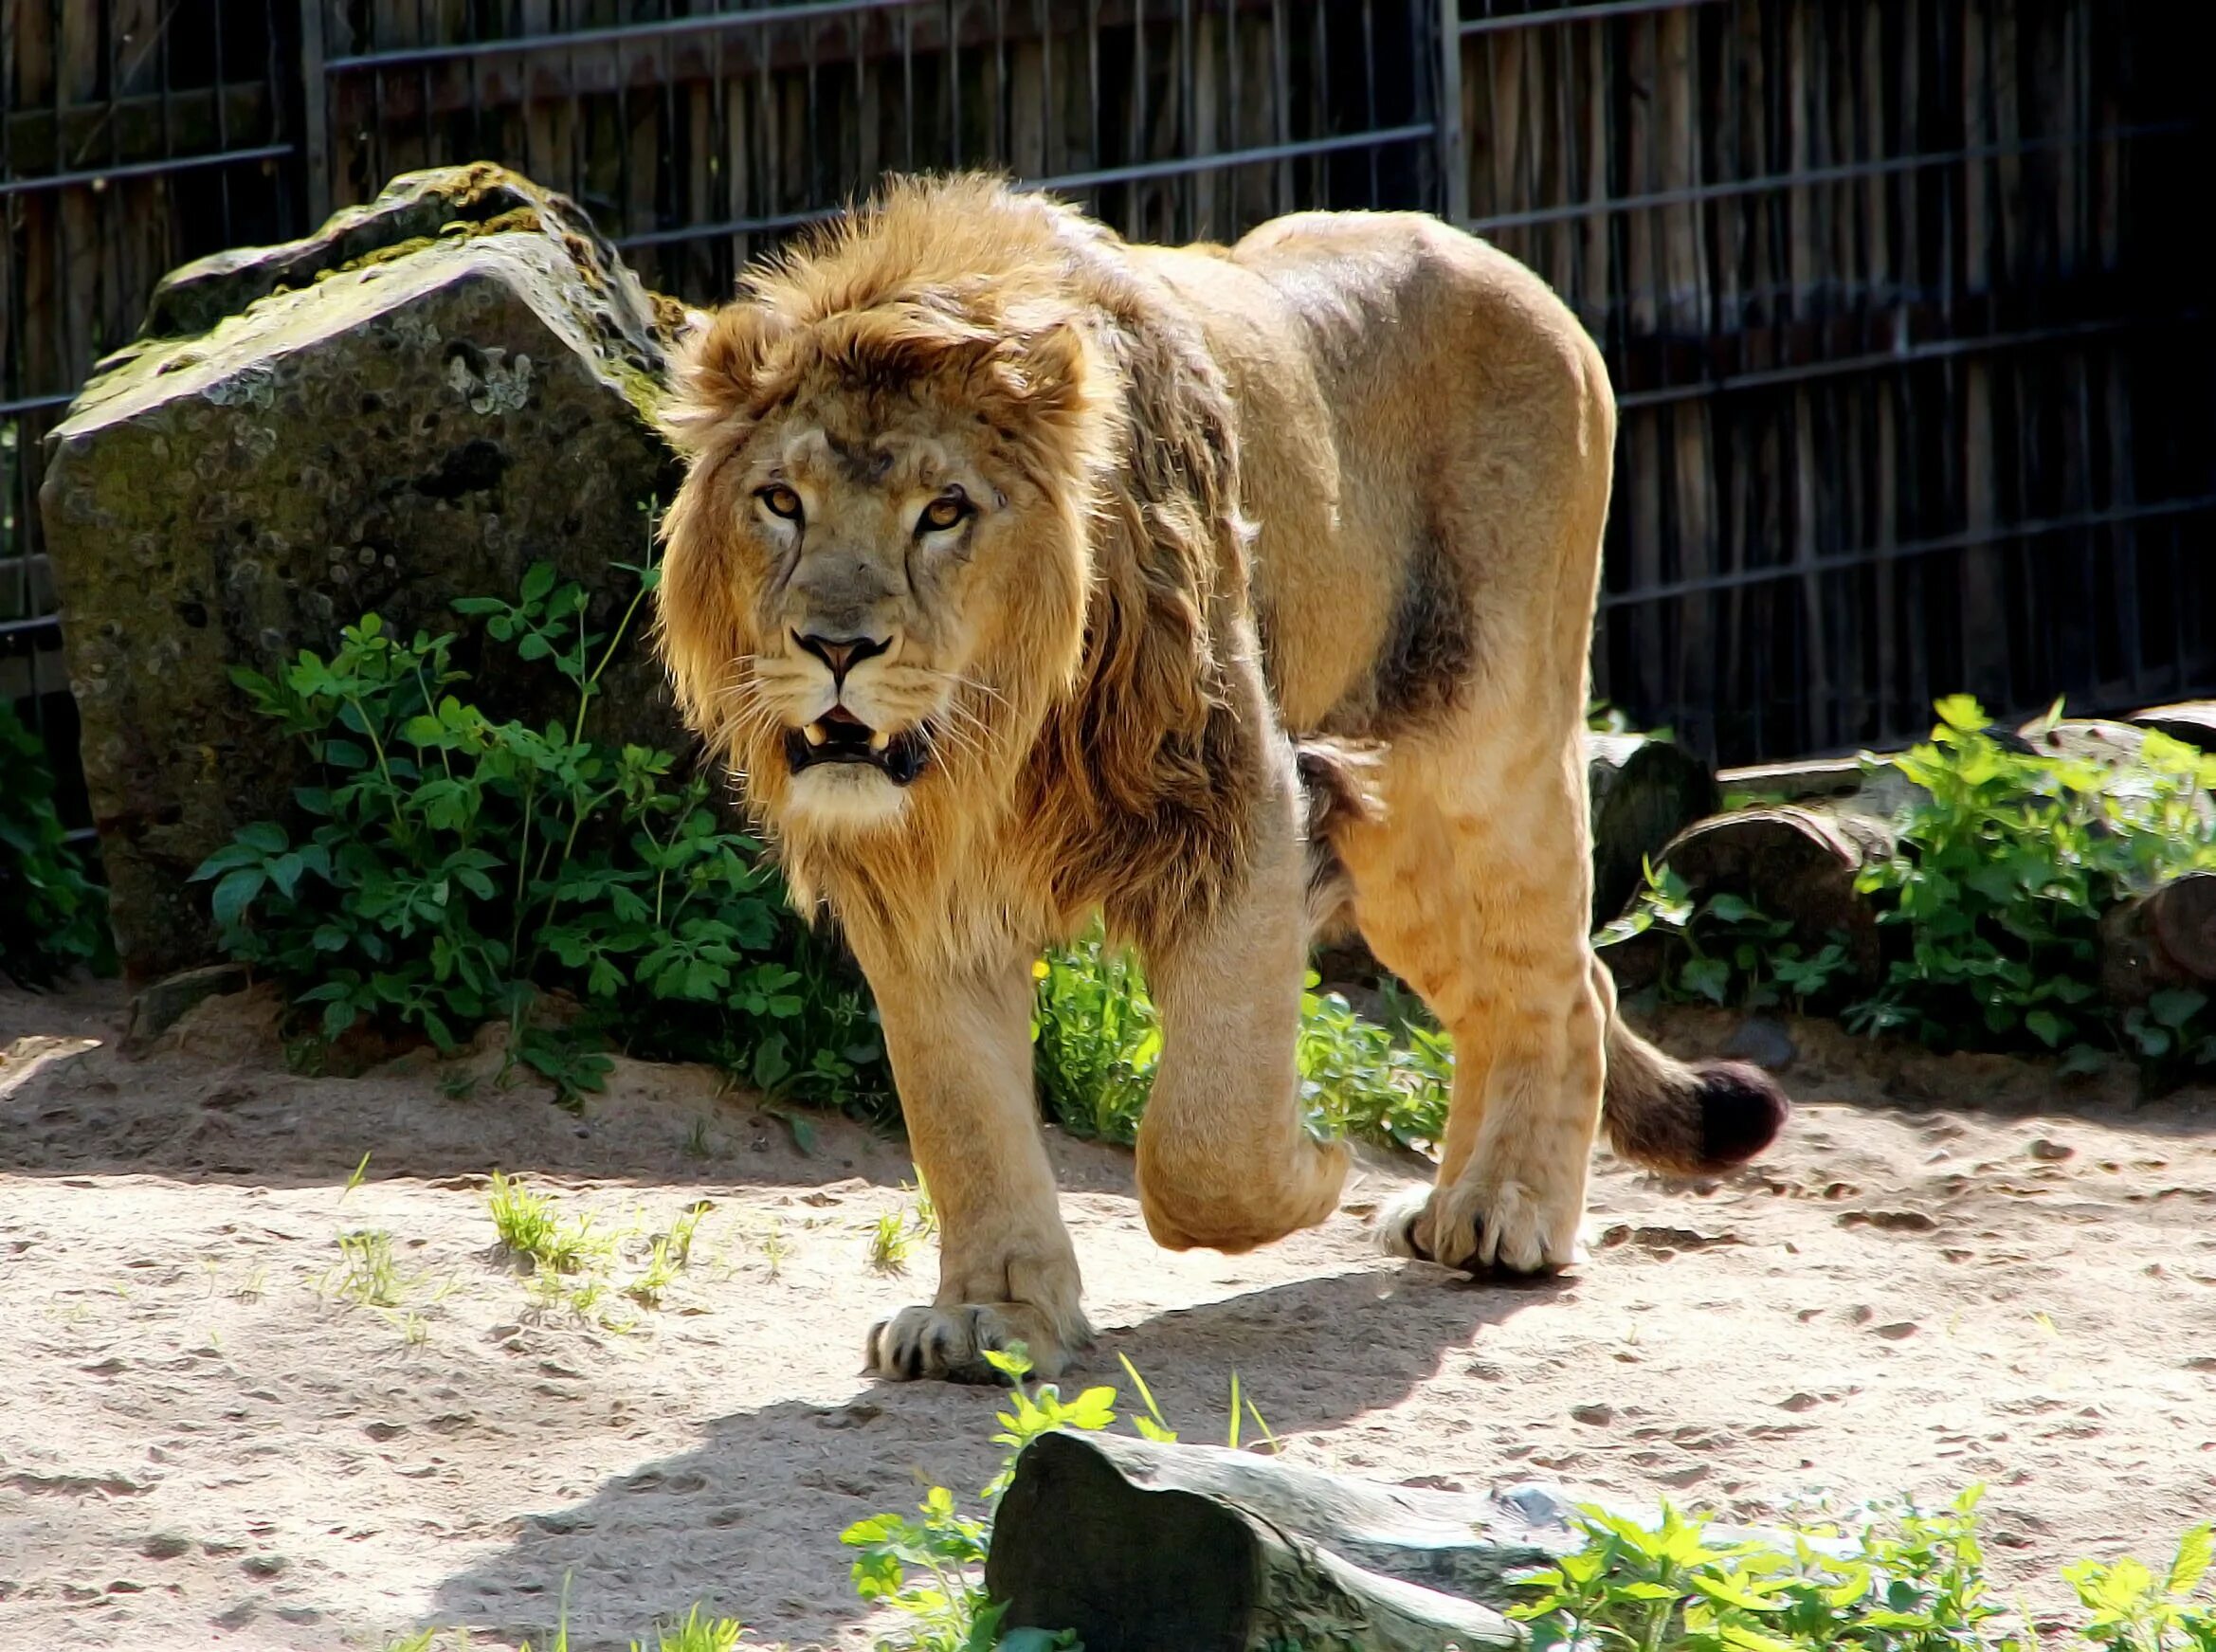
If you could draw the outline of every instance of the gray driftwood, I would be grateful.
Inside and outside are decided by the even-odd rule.
[[[1575,1547],[1558,1502],[1536,1488],[1489,1497],[1365,1484],[1251,1454],[1096,1434],[1052,1433],[1026,1447],[997,1513],[986,1581],[991,1596],[1010,1603],[1005,1627],[1074,1628],[1089,1652],[1257,1652],[1287,1643],[1352,1652],[1475,1652],[1520,1644],[1523,1635],[1499,1609],[1513,1602],[1506,1577]]]

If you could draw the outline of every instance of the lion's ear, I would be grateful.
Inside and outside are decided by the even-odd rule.
[[[724,307],[689,331],[680,344],[671,376],[671,391],[663,408],[661,422],[671,443],[689,455],[702,450],[715,431],[739,416],[753,400],[771,354],[790,325],[766,304],[743,300]]]
[[[1029,416],[1046,420],[1075,420],[1092,401],[1094,373],[1093,347],[1082,330],[1064,319],[1015,335],[1004,358],[1004,382]]]

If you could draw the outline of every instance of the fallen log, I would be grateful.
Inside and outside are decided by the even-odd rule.
[[[2145,708],[2130,714],[2124,720],[2138,727],[2153,729],[2211,753],[2216,753],[2216,700],[2195,700]]]
[[[988,1593],[1009,1604],[1003,1628],[1075,1629],[1088,1652],[1259,1652],[1290,1644],[1367,1652],[1488,1652],[1521,1645],[1524,1636],[1499,1610],[1514,1601],[1506,1578],[1578,1546],[1552,1498],[1470,1495],[1370,1485],[1243,1452],[1057,1431],[1026,1446],[997,1513],[986,1572]]]
[[[2181,988],[2216,992],[2216,872],[2195,872],[2179,877],[2142,896],[2114,904],[2100,917],[2101,987],[2110,1003],[2126,1008],[2146,1004],[2158,990]]]
[[[1594,883],[1592,911],[1595,921],[1621,911],[1643,883],[1645,863],[1684,828],[1714,812],[1719,800],[1716,783],[1704,763],[1677,744],[1642,735],[1591,733],[1587,737]]]
[[[1876,907],[1855,885],[1863,867],[1893,854],[1897,839],[1888,816],[1864,811],[1864,793],[1824,804],[1786,804],[1746,808],[1698,822],[1666,845],[1659,860],[1678,876],[1697,901],[1723,894],[1737,895],[1770,917],[1790,923],[1792,938],[1810,953],[1838,937],[1845,948],[1853,980],[1867,988],[1880,979],[1881,945]],[[1622,991],[1639,990],[1660,979],[1664,935],[1650,930],[1599,951]]]

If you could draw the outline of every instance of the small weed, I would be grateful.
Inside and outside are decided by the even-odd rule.
[[[54,801],[55,782],[44,740],[22,723],[9,700],[0,699],[0,979],[42,989],[82,966],[106,975],[115,971],[116,958],[107,918],[107,895],[91,865],[71,845]]]
[[[530,1259],[536,1272],[572,1275],[603,1262],[612,1254],[618,1236],[594,1232],[591,1214],[563,1218],[552,1198],[495,1171],[487,1190],[487,1207],[500,1243],[511,1254]]]
[[[713,1156],[713,1147],[707,1120],[696,1117],[681,1146],[682,1153],[688,1157],[698,1160],[705,1161]]]
[[[664,1627],[659,1625],[654,1629],[651,1649],[645,1641],[633,1640],[630,1652],[737,1652],[743,1633],[742,1625],[734,1619],[702,1618],[700,1607],[696,1604],[681,1622]]]
[[[907,1261],[917,1242],[910,1212],[899,1207],[880,1213],[872,1228],[868,1251],[869,1266],[881,1273],[898,1274],[905,1272]]]
[[[463,1068],[457,1068],[442,1075],[438,1082],[441,1093],[449,1100],[460,1101],[467,1099],[473,1096],[480,1080],[479,1075]]]
[[[342,1262],[325,1276],[325,1288],[342,1300],[371,1308],[391,1309],[399,1307],[411,1282],[401,1276],[392,1255],[391,1234],[381,1229],[358,1229],[338,1234],[337,1241]]]
[[[491,1173],[487,1194],[488,1208],[501,1244],[514,1254],[536,1259],[550,1242],[558,1225],[552,1199],[530,1189],[520,1180],[509,1179],[497,1170]]]
[[[364,1182],[372,1154],[366,1151],[346,1182],[339,1196],[341,1202]]]
[[[710,1207],[705,1202],[694,1205],[675,1221],[669,1232],[652,1239],[646,1272],[625,1287],[625,1293],[645,1307],[658,1308],[680,1272],[689,1264],[695,1232],[699,1222]]]
[[[790,1253],[790,1247],[781,1220],[772,1218],[762,1239],[762,1250],[768,1265],[767,1277],[773,1281],[779,1278],[784,1261]]]

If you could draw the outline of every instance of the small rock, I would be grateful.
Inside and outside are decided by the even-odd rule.
[[[818,1412],[817,1421],[818,1426],[830,1429],[847,1429],[865,1425],[882,1415],[882,1407],[869,1401],[855,1401],[845,1406]]]
[[[1896,1321],[1876,1327],[1873,1334],[1891,1340],[1903,1340],[1917,1334],[1919,1327],[1912,1321]]]
[[[242,1562],[242,1569],[251,1576],[264,1579],[277,1577],[288,1568],[289,1561],[282,1555],[263,1554],[249,1556]]]
[[[2035,1159],[2046,1162],[2060,1162],[2074,1156],[2075,1150],[2067,1145],[2043,1137],[2033,1139],[2028,1148],[2028,1153]]]
[[[175,1533],[160,1533],[149,1535],[141,1542],[138,1552],[146,1557],[156,1560],[168,1560],[176,1558],[188,1552],[193,1546],[189,1538]]]
[[[1727,1058],[1748,1062],[1770,1071],[1784,1071],[1797,1060],[1797,1046],[1782,1023],[1765,1016],[1752,1016],[1742,1021],[1723,1048],[1722,1053]]]
[[[1578,1423],[1593,1425],[1606,1425],[1613,1422],[1615,1414],[1611,1407],[1604,1404],[1589,1404],[1571,1407],[1570,1414]]]
[[[135,1056],[148,1052],[159,1036],[208,998],[245,990],[250,983],[250,974],[245,965],[226,963],[187,970],[164,978],[137,993],[130,1003],[126,1029],[118,1048],[126,1055]]]

